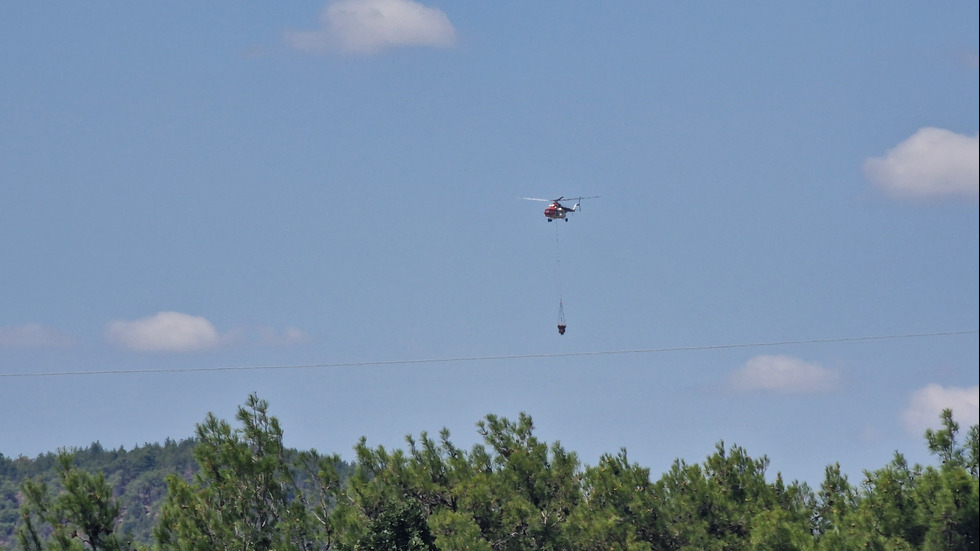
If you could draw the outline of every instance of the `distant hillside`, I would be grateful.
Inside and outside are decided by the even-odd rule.
[[[121,510],[118,531],[131,537],[133,541],[149,543],[153,527],[158,517],[161,504],[167,492],[166,477],[171,474],[177,474],[189,480],[198,468],[192,453],[196,441],[192,439],[176,442],[169,439],[162,444],[146,444],[128,451],[124,449],[108,450],[96,442],[86,449],[72,449],[75,465],[89,472],[103,472],[108,483],[114,488]],[[22,501],[21,484],[27,479],[38,478],[52,487],[57,486],[57,453],[47,453],[32,459],[23,457],[13,459],[0,455],[0,548],[13,549],[16,539],[16,530],[20,521],[19,508]]]

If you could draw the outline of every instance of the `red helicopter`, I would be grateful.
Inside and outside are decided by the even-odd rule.
[[[600,196],[581,197],[569,198],[562,196],[554,200],[525,197],[524,199],[529,200],[546,202],[550,203],[544,210],[544,214],[548,222],[559,219],[563,219],[568,222],[567,214],[579,210],[581,200],[596,198]],[[571,207],[567,207],[561,204],[562,200],[575,201],[575,204]]]

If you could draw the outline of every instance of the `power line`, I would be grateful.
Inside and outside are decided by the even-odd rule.
[[[77,371],[0,373],[0,378],[9,378],[79,376],[133,374],[243,371],[359,367],[373,367],[441,363],[452,363],[569,357],[577,357],[700,351],[732,349],[774,347],[796,345],[841,343],[967,335],[980,333],[980,330],[941,332],[830,338],[710,345],[599,351],[547,353],[537,353],[506,355],[375,361],[280,365],[236,366],[101,370]]]

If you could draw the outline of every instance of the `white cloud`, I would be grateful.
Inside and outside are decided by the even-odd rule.
[[[230,330],[223,337],[222,341],[237,345],[245,345],[256,344],[264,346],[281,347],[303,344],[312,340],[310,336],[298,328],[287,326],[281,329],[263,325],[247,327],[241,327]]]
[[[221,340],[214,326],[205,318],[172,311],[159,313],[149,317],[131,321],[113,321],[107,325],[106,338],[112,343],[123,348],[143,352],[181,352],[201,350],[217,346]]]
[[[974,70],[980,69],[980,56],[975,52],[967,52],[964,56],[966,60],[964,61],[968,66]]]
[[[220,334],[207,318],[170,311],[158,313],[145,318],[128,321],[113,321],[108,324],[105,333],[106,339],[112,344],[125,349],[141,352],[188,352],[204,350],[224,346],[240,346],[252,344],[267,346],[290,346],[305,343],[312,339],[304,332],[294,327],[287,326],[281,329],[265,326],[239,327]]]
[[[954,387],[945,387],[932,383],[914,392],[910,398],[909,404],[902,416],[906,428],[909,433],[915,435],[922,435],[927,428],[937,429],[941,427],[940,415],[943,409],[951,409],[953,413],[953,418],[960,426],[962,430],[977,423],[980,416],[980,386],[974,386],[970,388]]]
[[[869,181],[893,195],[901,198],[910,199],[953,196],[974,200],[978,200],[978,180],[980,176],[980,139],[976,136],[966,136],[942,129],[926,127],[919,130],[909,138],[886,153],[884,157],[868,159],[864,164],[864,172]]]
[[[260,341],[263,344],[273,346],[287,346],[304,343],[312,340],[308,335],[299,329],[287,326],[281,331],[271,327],[259,327]]]
[[[287,44],[300,51],[317,54],[335,51],[363,54],[372,54],[389,47],[408,46],[452,47],[456,40],[456,31],[443,11],[409,0],[340,0],[328,4],[321,15],[321,28],[308,31],[287,31],[284,36]]]
[[[55,330],[35,323],[18,326],[0,326],[0,347],[55,347],[73,345],[74,339]]]
[[[731,382],[734,389],[742,391],[768,391],[787,394],[826,392],[834,388],[839,378],[838,374],[834,371],[826,369],[817,364],[808,363],[796,358],[780,355],[760,355],[747,361],[745,365],[733,374]]]

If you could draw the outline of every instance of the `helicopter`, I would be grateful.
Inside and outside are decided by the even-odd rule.
[[[526,197],[522,199],[528,200],[546,202],[550,203],[544,210],[544,215],[548,222],[559,219],[563,219],[568,222],[567,214],[579,210],[581,200],[596,198],[600,196],[580,197],[568,198],[561,196],[556,199],[545,199]],[[572,207],[567,207],[560,202],[564,200],[567,201],[576,201]]]

